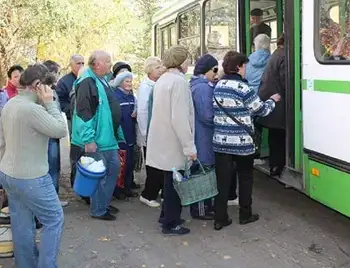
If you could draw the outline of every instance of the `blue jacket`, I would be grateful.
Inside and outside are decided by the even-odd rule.
[[[58,96],[61,108],[61,110],[65,113],[66,113],[67,118],[70,119],[72,113],[71,109],[70,100],[70,93],[73,88],[73,84],[76,80],[77,78],[72,72],[62,77],[58,82],[56,87],[56,91]]]
[[[213,148],[213,143],[214,125],[213,120],[214,116],[213,101],[213,95],[214,85],[203,76],[193,76],[190,81],[190,83],[195,112],[195,143],[197,150],[197,154],[198,158],[203,165],[214,165],[215,159]]]
[[[127,146],[132,146],[136,144],[136,125],[137,119],[131,116],[135,110],[135,97],[133,94],[129,94],[125,93],[122,89],[118,88],[115,91],[115,95],[120,104],[121,110],[121,120],[120,125],[122,128],[126,142]]]
[[[258,50],[254,52],[249,56],[249,61],[246,68],[246,77],[245,77],[248,82],[249,87],[255,91],[257,93],[260,85],[262,76],[266,66],[270,57],[270,52],[267,50]]]
[[[225,75],[217,84],[214,91],[214,95],[217,100],[225,110],[229,114],[247,126],[250,130],[250,132],[254,133],[254,127],[253,116],[261,116],[263,117],[269,115],[275,107],[275,103],[271,98],[263,102],[254,91],[250,88],[245,80],[238,74],[231,74],[229,75]],[[254,141],[244,128],[236,124],[214,101],[214,129],[213,146],[215,152],[236,155],[252,155],[255,151]]]

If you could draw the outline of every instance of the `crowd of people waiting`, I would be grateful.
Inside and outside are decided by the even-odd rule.
[[[1,108],[0,141],[0,184],[7,191],[15,254],[15,261],[18,268],[57,267],[57,260],[64,218],[62,207],[67,204],[58,200],[59,170],[59,139],[66,136],[68,128],[71,144],[70,155],[72,167],[71,181],[73,186],[75,174],[75,164],[84,153],[99,153],[103,157],[107,172],[106,176],[101,180],[95,193],[91,198],[82,197],[90,207],[91,218],[103,220],[115,220],[119,209],[111,205],[113,196],[120,200],[138,196],[133,169],[134,147],[137,143],[143,149],[146,165],[146,183],[139,200],[150,207],[162,207],[159,219],[164,234],[182,235],[190,232],[181,218],[182,207],[178,193],[174,190],[172,168],[183,171],[185,162],[194,163],[198,160],[205,166],[216,168],[218,194],[215,198],[192,204],[190,209],[193,219],[214,220],[214,229],[219,230],[233,223],[227,212],[228,204],[239,204],[239,224],[246,224],[257,221],[260,217],[252,211],[253,166],[256,152],[255,128],[268,127],[271,153],[271,173],[276,174],[281,173],[284,166],[280,150],[285,138],[283,122],[284,105],[280,100],[284,98],[284,35],[278,39],[278,48],[270,58],[270,38],[263,33],[254,38],[255,51],[249,58],[238,52],[228,51],[221,64],[209,54],[203,56],[197,61],[190,83],[185,76],[188,70],[188,52],[185,47],[177,45],[167,50],[162,59],[151,57],[145,61],[145,78],[141,83],[136,97],[133,92],[133,76],[131,66],[121,61],[112,67],[111,56],[103,51],[92,52],[85,69],[84,58],[78,54],[71,57],[71,72],[59,79],[60,66],[51,60],[35,64],[23,70],[20,66],[10,67],[8,85],[0,92]],[[116,188],[116,181],[120,170],[119,149],[127,151],[125,188]],[[35,242],[35,229],[42,227],[39,250]],[[235,190],[238,181],[238,198]],[[66,114],[68,127],[62,113]],[[164,199],[161,206],[159,195]]]

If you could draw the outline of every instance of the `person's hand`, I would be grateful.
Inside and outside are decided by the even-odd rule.
[[[275,102],[279,102],[281,99],[281,95],[277,93],[277,94],[272,95],[270,98],[271,99],[275,101]]]
[[[89,143],[91,144],[86,144],[85,147],[85,152],[90,153],[94,153],[98,150],[97,149],[96,143]]]
[[[39,84],[36,89],[37,94],[40,99],[41,99],[43,103],[48,103],[53,101],[53,90],[48,86],[47,85]]]
[[[137,112],[135,110],[131,115],[131,117],[136,118],[137,116]]]

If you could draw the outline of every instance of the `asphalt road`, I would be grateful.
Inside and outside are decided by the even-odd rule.
[[[237,225],[238,215],[238,207],[230,207],[229,212],[235,223],[219,232],[213,230],[213,223],[191,220],[187,208],[182,215],[187,221],[186,226],[192,230],[189,235],[181,237],[166,237],[161,234],[159,225],[157,221],[159,210],[146,207],[136,199],[123,202],[114,200],[114,205],[121,209],[116,222],[104,222],[91,219],[88,214],[88,207],[78,200],[70,190],[67,176],[63,176],[62,181],[63,193],[61,198],[71,200],[70,206],[65,209],[65,227],[59,260],[59,267],[66,268],[138,268],[156,268],[160,267],[175,268],[296,268],[350,267],[350,220],[327,208],[313,201],[299,192],[289,189],[284,189],[284,186],[260,173],[256,173],[254,191],[254,208],[261,216],[261,220],[253,224],[244,227]],[[67,149],[67,143],[62,142],[64,174],[69,172]],[[14,268],[12,259],[0,259],[0,268]],[[137,176],[142,180],[143,174]]]

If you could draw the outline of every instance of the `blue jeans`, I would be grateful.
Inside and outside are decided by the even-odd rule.
[[[113,150],[109,151],[98,152],[103,156],[105,165],[107,169],[107,175],[101,180],[96,192],[91,198],[91,203],[90,208],[91,212],[91,216],[96,216],[98,217],[104,215],[107,211],[107,209],[112,199],[113,193],[116,183],[117,177],[119,173],[120,167],[120,163],[118,154],[118,150]]]
[[[17,268],[57,268],[57,257],[59,250],[64,220],[63,211],[51,179],[49,175],[33,179],[18,179],[10,177],[0,171],[0,182],[8,194],[12,233],[14,245],[15,263]],[[43,226],[41,232],[39,250],[35,242],[36,232],[34,217],[35,215]]]
[[[49,172],[48,172],[52,179],[52,181],[57,193],[59,192],[59,188],[60,168],[61,170],[60,163],[60,153],[59,140],[55,139],[49,139],[48,150],[48,156]]]

